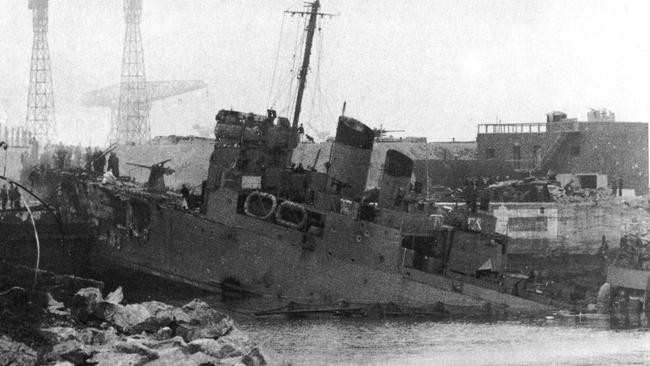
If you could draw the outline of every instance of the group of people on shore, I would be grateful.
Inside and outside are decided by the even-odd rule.
[[[22,181],[28,181],[33,186],[37,185],[41,182],[41,177],[47,170],[54,170],[83,169],[92,174],[101,175],[110,170],[115,177],[119,177],[119,160],[116,153],[113,151],[108,154],[95,146],[94,150],[89,146],[84,151],[80,145],[46,144],[41,148],[38,141],[35,138],[30,141],[30,149],[21,155],[22,171]]]
[[[2,211],[6,211],[8,209],[21,209],[21,194],[17,187],[13,182],[8,189],[5,183],[0,190],[0,202],[2,206]]]

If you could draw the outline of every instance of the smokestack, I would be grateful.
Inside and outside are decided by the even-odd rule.
[[[363,193],[365,189],[368,171],[370,166],[370,162],[374,139],[374,134],[371,128],[357,120],[348,117],[340,116],[338,123],[336,137],[331,149],[328,185],[328,189],[340,193],[342,197],[353,200],[361,199]]]
[[[401,187],[403,194],[407,193],[408,186],[410,182],[413,170],[413,161],[407,155],[395,150],[387,150],[382,177],[379,183],[379,206],[385,208],[394,207],[396,198],[400,192]]]

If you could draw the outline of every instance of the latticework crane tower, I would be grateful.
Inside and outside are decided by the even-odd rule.
[[[124,0],[124,10],[126,22],[121,77],[119,103],[117,123],[113,131],[115,142],[124,143],[142,143],[150,140],[149,99],[145,73],[144,54],[140,25],[142,16],[142,0]]]
[[[48,0],[29,0],[28,7],[33,11],[33,41],[29,85],[27,103],[26,130],[32,133],[34,137],[43,142],[54,139],[56,135],[55,112],[49,49],[47,36],[48,28]]]

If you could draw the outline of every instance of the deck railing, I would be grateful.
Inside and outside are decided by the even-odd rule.
[[[519,133],[546,133],[547,123],[514,123],[512,124],[478,124],[478,134],[496,134]]]

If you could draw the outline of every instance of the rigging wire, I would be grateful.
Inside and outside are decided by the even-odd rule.
[[[323,101],[324,96],[322,92],[322,85],[320,69],[322,64],[323,51],[324,35],[322,29],[323,28],[319,28],[320,39],[318,49],[317,68],[315,77],[316,85],[314,92],[318,94],[318,115],[320,119],[320,125],[321,129],[315,131],[318,135],[324,128],[324,121],[323,117],[322,108]]]
[[[291,115],[295,110],[296,105],[295,103],[296,95],[294,94],[294,89],[297,83],[297,77],[299,70],[296,70],[296,63],[299,59],[295,57],[296,55],[302,55],[304,51],[304,45],[306,36],[306,32],[300,31],[301,27],[298,27],[301,34],[300,41],[296,44],[298,52],[294,54],[294,61],[292,68],[292,73],[290,86],[288,95],[289,99],[285,105],[288,105],[288,111]],[[308,20],[305,18],[304,24],[302,28],[306,28]],[[295,93],[298,93],[296,88]],[[300,24],[300,22],[297,23]]]
[[[269,106],[274,107],[279,100],[284,96],[287,89],[293,81],[293,73],[295,68],[296,60],[296,56],[298,52],[299,43],[299,39],[301,31],[301,26],[300,22],[296,22],[296,29],[294,37],[294,49],[291,63],[291,67],[288,73],[289,74],[287,78],[285,78],[283,83],[279,89],[277,94],[274,100]]]
[[[323,94],[319,83],[319,94],[320,92],[323,96],[322,100],[325,108],[328,114],[328,117],[332,119],[332,120],[336,119],[336,115],[332,112],[332,110],[328,101],[327,95]]]
[[[319,99],[319,105],[320,103],[320,97],[321,99],[323,94],[319,93],[320,89],[320,71],[322,51],[323,39],[321,24],[318,24],[318,37],[317,41],[318,43],[317,50],[318,54],[316,60],[316,64],[315,73],[313,78],[314,82],[314,87],[311,93],[312,97],[311,99],[310,114],[310,122],[312,123],[306,122],[306,123],[317,135],[320,131],[314,127],[313,124],[316,117],[321,115],[316,112],[315,104],[317,96]]]
[[[270,102],[272,93],[274,88],[276,72],[278,64],[279,58],[280,48],[282,43],[284,26],[287,13],[283,13],[282,21],[281,26],[280,33],[278,38],[278,42],[276,50],[275,60],[271,79],[271,83],[267,99],[267,105],[268,107]]]
[[[327,95],[322,91],[322,82],[321,77],[320,68],[323,63],[322,59],[323,57],[323,51],[324,35],[322,29],[323,28],[319,28],[319,32],[320,37],[318,46],[318,50],[317,67],[314,79],[315,83],[314,93],[318,93],[318,112],[321,119],[321,130],[319,131],[312,127],[317,133],[325,132],[325,124],[323,116],[323,105],[327,113],[327,118],[335,121],[336,117],[329,106]]]

